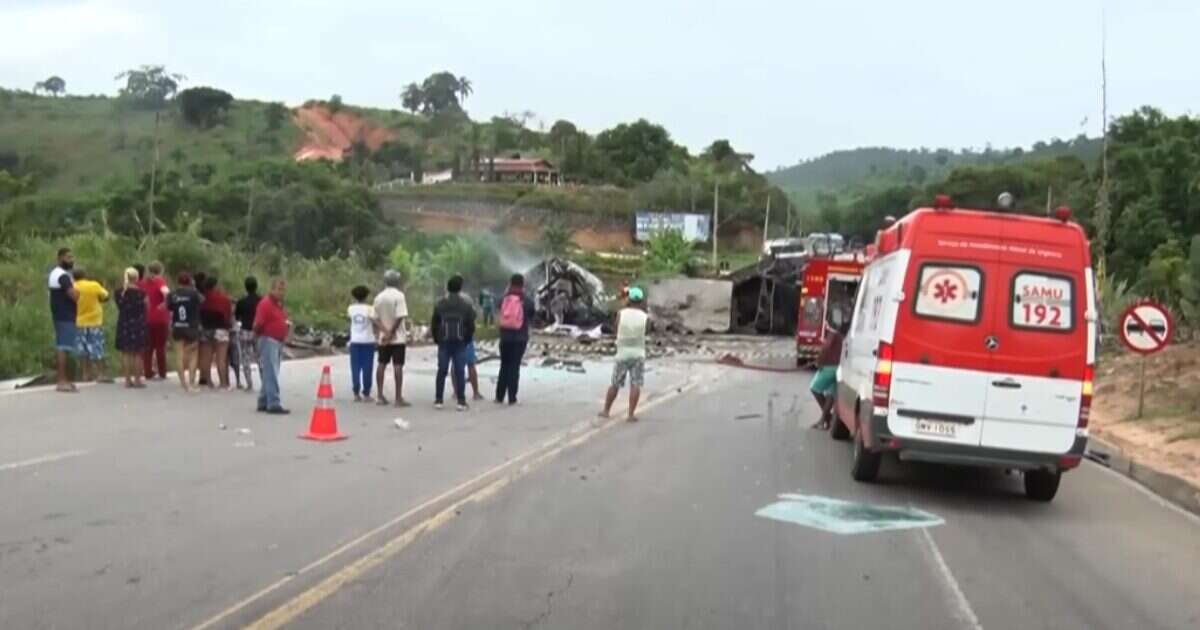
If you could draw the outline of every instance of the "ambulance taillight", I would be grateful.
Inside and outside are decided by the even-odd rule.
[[[892,378],[893,358],[894,354],[892,344],[881,341],[877,353],[877,362],[874,377],[874,382],[872,396],[872,402],[876,410],[887,408],[890,402],[890,389]]]
[[[1083,379],[1081,391],[1081,399],[1077,425],[1077,430],[1087,431],[1090,415],[1090,408],[1092,403],[1094,382],[1094,366],[1089,365],[1084,367]]]

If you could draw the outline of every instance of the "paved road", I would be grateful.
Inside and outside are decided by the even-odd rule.
[[[111,387],[94,387],[75,397],[30,392],[0,397],[0,493],[10,507],[0,512],[0,628],[63,628],[277,627],[314,628],[1194,628],[1200,625],[1200,524],[1094,464],[1069,474],[1054,504],[1033,504],[1021,499],[1019,478],[944,468],[885,465],[882,483],[866,486],[849,480],[849,447],[808,429],[814,408],[798,391],[801,377],[661,362],[649,376],[655,394],[640,424],[594,426],[589,420],[606,379],[605,366],[589,364],[587,374],[530,369],[522,407],[481,407],[463,415],[420,407],[406,414],[411,431],[391,428],[392,410],[338,402],[349,441],[330,445],[295,440],[305,414],[283,420],[254,415],[244,394],[185,396],[162,384],[138,399]],[[754,515],[786,492],[860,502],[920,508],[945,522],[932,528],[840,535]],[[319,361],[288,364],[285,397],[300,412],[311,399]],[[412,397],[428,399],[429,354],[416,352]],[[340,399],[345,369],[335,364]]]

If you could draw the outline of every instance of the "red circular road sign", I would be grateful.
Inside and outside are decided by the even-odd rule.
[[[1168,345],[1174,332],[1175,324],[1168,310],[1160,304],[1149,300],[1144,300],[1131,305],[1119,318],[1119,336],[1126,347],[1134,352],[1142,354],[1151,354],[1162,350]]]

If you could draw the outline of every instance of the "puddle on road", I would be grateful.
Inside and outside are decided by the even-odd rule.
[[[755,516],[791,523],[842,535],[936,526],[944,524],[944,520],[933,514],[911,507],[877,505],[854,502],[813,495],[781,494],[778,501],[758,510]]]

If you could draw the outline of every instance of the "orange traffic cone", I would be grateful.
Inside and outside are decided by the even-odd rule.
[[[337,426],[336,412],[333,402],[333,392],[330,367],[325,364],[317,394],[317,399],[312,413],[309,432],[299,436],[300,438],[319,441],[332,441],[345,440],[347,436],[339,433]]]

